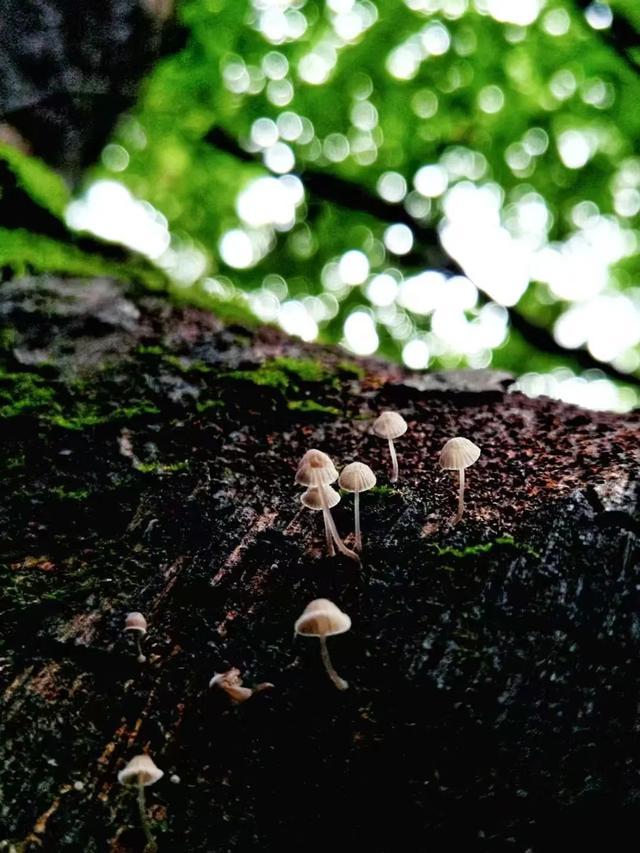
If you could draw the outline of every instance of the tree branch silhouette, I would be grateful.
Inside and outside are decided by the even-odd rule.
[[[640,75],[640,62],[634,57],[633,50],[640,48],[640,38],[635,26],[622,14],[617,10],[613,12],[612,25],[606,29],[595,30],[591,28],[601,41],[609,47],[627,66],[635,75]],[[592,0],[575,0],[576,7],[583,13],[593,4]]]

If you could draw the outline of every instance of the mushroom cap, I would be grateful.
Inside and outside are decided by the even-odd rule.
[[[141,612],[131,612],[126,615],[125,622],[124,631],[136,631],[146,635],[147,629],[147,621]]]
[[[326,503],[326,508],[330,509],[339,503],[341,499],[339,493],[330,486],[322,486],[320,487],[310,487],[304,492],[300,498],[301,503],[308,509],[319,511],[324,508],[321,501],[320,490],[322,487]]]
[[[347,465],[340,474],[339,481],[340,487],[350,492],[362,492],[373,488],[376,484],[376,477],[370,467],[363,463],[359,462],[354,462]]]
[[[311,449],[305,453],[297,468],[295,482],[298,484],[306,486],[315,486],[328,485],[334,482],[338,479],[338,472],[329,456],[319,450]]]
[[[317,599],[310,602],[296,622],[294,627],[295,633],[302,636],[321,637],[331,636],[343,633],[349,630],[351,626],[351,620],[349,616],[341,611],[334,603],[327,599]]]
[[[328,454],[316,449],[310,449],[305,452],[297,467],[301,467],[304,465],[313,464],[318,467],[328,466],[332,464],[332,461]]]
[[[481,453],[480,448],[468,439],[461,437],[456,437],[447,441],[442,450],[439,457],[439,463],[441,467],[446,470],[462,470],[472,465],[477,461]]]
[[[408,426],[405,420],[398,412],[392,411],[385,411],[374,421],[373,430],[376,435],[384,439],[397,439],[407,431]]]
[[[141,754],[132,758],[125,767],[125,768],[118,773],[118,780],[122,785],[133,784],[141,784],[145,786],[151,785],[158,781],[165,773],[157,767],[149,755],[145,754]]]

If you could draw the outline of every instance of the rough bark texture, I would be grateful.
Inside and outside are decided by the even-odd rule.
[[[16,281],[2,290],[0,405],[5,490],[1,509],[0,670],[2,685],[0,836],[9,850],[140,852],[144,846],[133,793],[117,784],[116,775],[130,756],[147,749],[166,774],[148,793],[148,812],[162,851],[347,850],[398,851],[408,842],[419,850],[546,851],[606,839],[635,826],[640,788],[638,769],[638,499],[639,415],[592,414],[562,403],[507,393],[505,378],[491,373],[412,376],[376,362],[354,364],[341,353],[290,341],[274,329],[251,330],[152,298],[133,298],[108,281],[58,282]],[[379,487],[363,496],[364,566],[325,556],[321,517],[302,509],[292,473],[303,451],[314,446],[329,452],[339,465],[359,457],[377,470]],[[292,638],[293,622],[311,598],[329,596],[353,618],[352,632],[328,641],[336,668],[352,687],[339,693],[322,672],[318,642]],[[467,435],[483,448],[481,459],[468,473],[467,516],[455,529],[447,523],[455,509],[455,482],[436,468],[438,449],[453,434]],[[397,488],[389,487],[387,446],[370,434],[371,417],[388,406],[400,409],[410,426],[397,444],[402,474]],[[221,690],[206,687],[214,672],[239,666],[248,685],[269,680],[276,685],[235,708]],[[150,622],[144,666],[121,629],[128,610],[141,610]],[[343,534],[352,530],[352,500],[345,495],[334,516]]]

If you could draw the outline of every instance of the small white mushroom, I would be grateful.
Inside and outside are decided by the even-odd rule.
[[[477,461],[481,453],[480,448],[468,439],[461,437],[456,437],[447,441],[442,450],[439,457],[440,467],[445,470],[457,470],[459,474],[458,509],[452,524],[457,524],[462,518],[464,511],[465,469]]]
[[[403,435],[407,430],[408,426],[405,420],[398,412],[392,411],[385,411],[374,421],[373,428],[374,433],[379,437],[388,440],[392,464],[391,482],[397,482],[399,474],[398,462],[394,444],[394,440]]]
[[[327,599],[316,599],[309,603],[295,624],[294,628],[296,635],[308,637],[316,637],[320,639],[322,660],[328,675],[339,691],[348,689],[348,683],[337,674],[331,662],[326,642],[327,637],[344,633],[351,628],[351,620],[349,616],[341,611],[334,603]]]
[[[165,774],[155,764],[148,754],[140,754],[131,759],[124,769],[118,773],[118,781],[123,785],[136,786],[138,794],[137,799],[142,828],[147,842],[144,853],[156,853],[158,848],[147,818],[144,787],[155,784]]]
[[[234,667],[223,673],[216,673],[209,683],[209,688],[217,687],[225,691],[235,704],[239,704],[250,699],[255,693],[275,687],[272,683],[262,683],[257,685],[253,688],[244,687],[240,670]]]
[[[325,526],[325,531],[330,557],[335,555],[332,539],[341,553],[359,562],[359,558],[357,554],[346,546],[340,537],[330,512],[331,507],[339,502],[340,496],[329,486],[338,479],[338,472],[329,456],[321,451],[312,449],[305,453],[297,469],[295,480],[297,484],[306,486],[307,490],[301,499],[303,505],[312,510],[322,510]]]
[[[376,477],[370,467],[363,463],[358,462],[354,462],[347,465],[340,474],[339,480],[339,484],[341,488],[354,494],[354,513],[355,547],[359,552],[362,548],[362,540],[360,524],[360,510],[359,501],[361,492],[371,489],[376,485]]]
[[[141,642],[142,638],[147,634],[147,621],[141,612],[131,612],[126,615],[125,621],[124,632],[134,632],[138,655],[137,659],[138,663],[144,663],[147,657],[142,653]]]
[[[338,479],[338,472],[329,456],[321,451],[315,449],[311,449],[304,454],[297,468],[295,480],[297,484],[309,487],[314,486],[330,485]]]

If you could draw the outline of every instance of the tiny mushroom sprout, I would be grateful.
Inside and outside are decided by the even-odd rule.
[[[408,426],[405,420],[398,412],[392,411],[385,411],[374,421],[373,428],[375,434],[379,437],[388,440],[392,464],[391,482],[397,482],[399,473],[398,464],[394,441],[401,436],[407,431]]]
[[[346,546],[340,537],[330,511],[340,500],[340,495],[329,485],[338,479],[338,472],[330,458],[322,452],[317,450],[310,450],[305,453],[297,469],[295,480],[297,484],[307,486],[307,491],[301,496],[301,501],[306,508],[323,512],[325,531],[330,556],[334,555],[333,541],[341,553],[359,562],[359,558],[357,554]]]
[[[354,493],[355,545],[356,550],[360,551],[362,548],[362,540],[360,524],[360,509],[359,505],[360,493],[368,490],[374,487],[376,483],[376,477],[370,467],[363,463],[358,462],[354,462],[347,465],[340,474],[339,480],[339,484],[342,489]]]
[[[334,603],[327,599],[316,599],[309,603],[302,614],[296,622],[294,630],[297,635],[307,637],[316,637],[320,639],[322,661],[330,678],[339,690],[346,690],[350,685],[338,675],[332,665],[326,642],[326,637],[346,633],[351,628],[351,620],[349,616],[341,611]]]
[[[216,673],[208,684],[210,688],[218,687],[227,693],[227,694],[235,704],[239,704],[251,698],[253,694],[263,690],[273,688],[274,685],[270,683],[263,683],[256,685],[253,689],[243,686],[243,682],[240,670],[234,667],[223,673]]]
[[[146,853],[157,853],[157,844],[154,838],[147,818],[144,787],[155,784],[165,773],[157,767],[149,755],[145,754],[140,754],[131,759],[124,769],[118,773],[118,781],[123,785],[136,786],[138,793],[137,800],[142,828],[147,842],[145,849]]]
[[[458,508],[453,523],[457,524],[462,518],[464,511],[465,469],[477,461],[481,452],[480,448],[468,439],[461,437],[456,437],[447,441],[442,450],[439,457],[440,467],[445,470],[457,470],[459,474]]]
[[[138,663],[144,663],[147,657],[142,653],[141,642],[142,638],[147,634],[147,622],[142,613],[136,612],[131,612],[126,615],[125,621],[124,632],[133,632],[135,635],[136,645],[138,653],[137,659]]]

